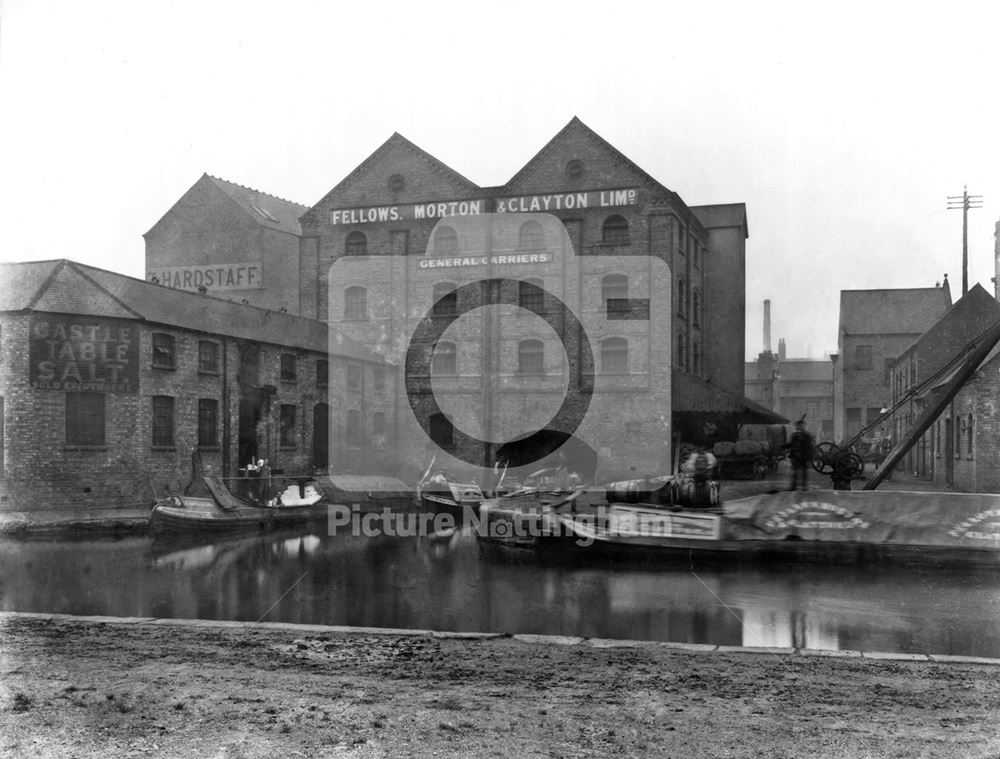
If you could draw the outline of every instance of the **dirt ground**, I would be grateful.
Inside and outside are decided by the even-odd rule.
[[[7,617],[0,625],[0,756],[35,757],[383,757],[604,757],[608,756],[707,757],[949,757],[1000,757],[1000,671],[995,665],[836,658],[795,654],[691,652],[654,644],[609,648],[534,643],[510,638],[464,640],[367,634],[118,623]]]

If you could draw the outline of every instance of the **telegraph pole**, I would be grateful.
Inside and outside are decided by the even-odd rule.
[[[962,265],[962,296],[968,293],[968,226],[967,221],[969,208],[982,208],[982,195],[968,195],[966,184],[963,188],[963,196],[948,196],[948,210],[956,210],[961,209],[963,213]]]

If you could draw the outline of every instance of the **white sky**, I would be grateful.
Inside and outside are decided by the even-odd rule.
[[[994,224],[1000,217],[1000,18],[997,4],[829,3],[810,11],[805,3],[573,3],[514,2],[466,3],[144,2],[0,0],[0,261],[67,258],[142,277],[143,235],[204,171],[311,206],[396,130],[478,184],[502,184],[575,114],[691,205],[742,201],[748,204],[747,354],[762,350],[762,300],[771,298],[774,345],[785,336],[790,357],[835,350],[840,289],[931,286],[948,271],[956,298],[961,286],[961,212],[945,212],[946,197],[968,189],[984,196],[984,208],[969,213],[970,280],[992,291]]]

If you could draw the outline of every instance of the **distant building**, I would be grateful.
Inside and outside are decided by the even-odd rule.
[[[197,292],[203,287],[210,294],[268,309],[299,313],[299,218],[309,207],[205,174],[187,191],[145,235],[146,278],[169,287]]]
[[[808,427],[820,441],[833,439],[833,365],[829,359],[819,360],[800,358],[787,358],[784,339],[779,341],[778,353],[762,352],[755,362],[746,362],[746,397],[793,421],[804,419]]]
[[[851,439],[866,426],[879,420],[882,409],[890,405],[892,397],[891,371],[896,359],[909,349],[953,304],[946,276],[943,285],[927,288],[859,290],[841,290],[838,354],[833,355],[833,433],[836,441]]]
[[[233,477],[253,459],[266,458],[275,472],[310,473],[334,460],[340,472],[390,471],[393,463],[393,440],[384,432],[392,428],[394,411],[391,393],[394,369],[352,340],[331,341],[328,327],[311,320],[158,285],[65,260],[0,265],[0,427],[0,509],[15,510],[149,505],[155,496],[179,492],[196,472]],[[363,456],[360,441],[374,440]]]
[[[970,491],[992,490],[1000,486],[1000,473],[990,470],[995,459],[1000,459],[1000,450],[994,430],[1000,423],[1000,409],[996,408],[998,384],[987,368],[998,362],[994,356],[984,361],[979,371],[897,466],[905,471],[932,478],[937,482]],[[969,344],[984,334],[1000,320],[1000,303],[978,283],[945,313],[909,348],[900,354],[892,367],[892,402],[902,404],[888,421],[896,443],[912,428],[934,392],[939,392],[958,366],[956,361],[966,350]]]

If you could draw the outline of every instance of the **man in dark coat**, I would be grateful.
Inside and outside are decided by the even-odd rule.
[[[792,466],[792,478],[789,490],[796,490],[800,476],[803,491],[808,489],[807,480],[808,469],[811,464],[813,456],[813,438],[805,428],[804,420],[800,419],[795,425],[796,429],[787,445]]]

